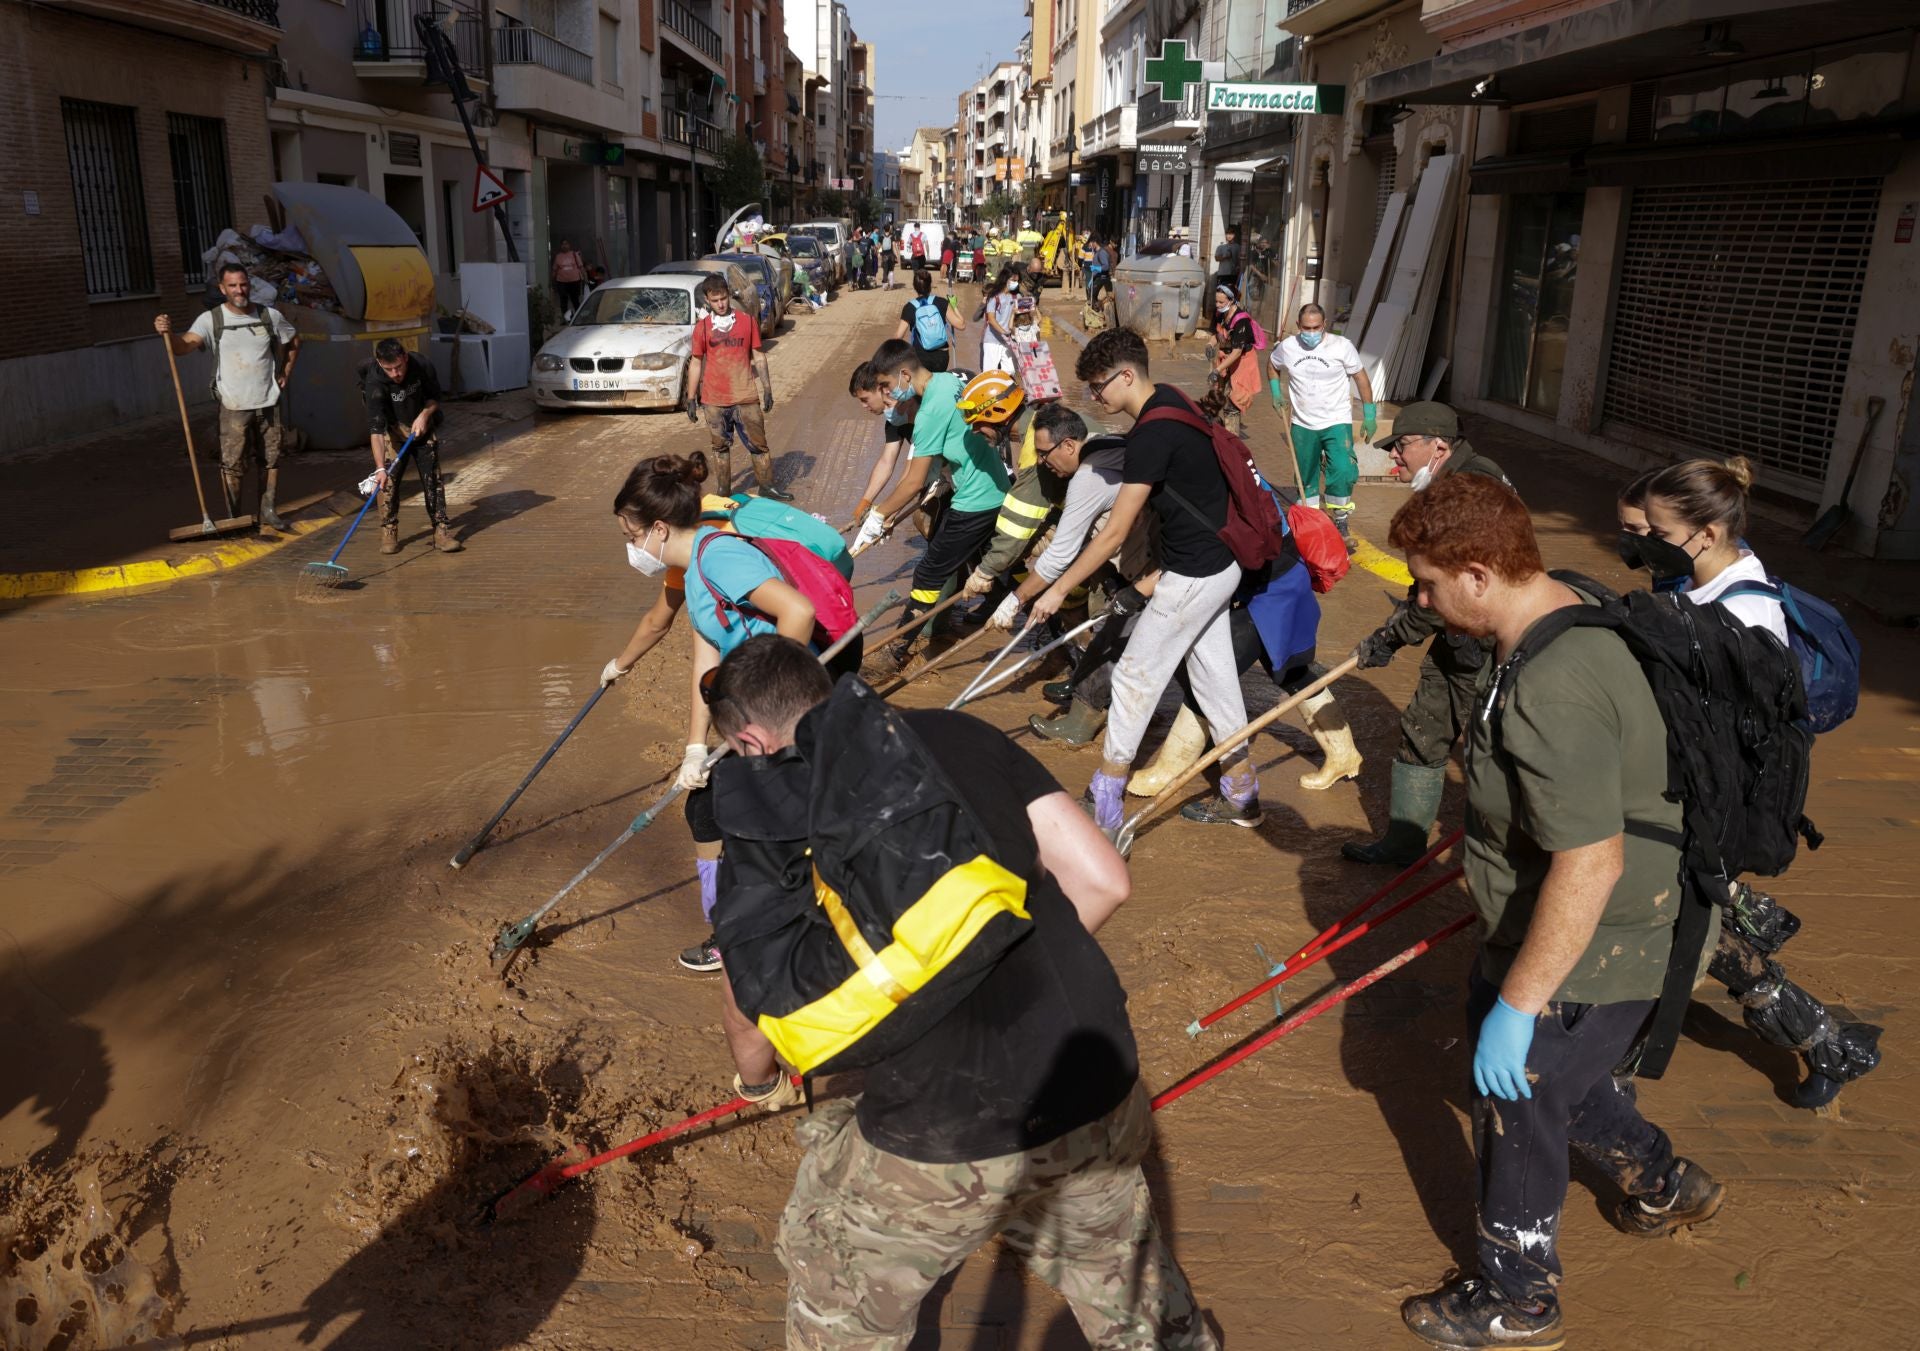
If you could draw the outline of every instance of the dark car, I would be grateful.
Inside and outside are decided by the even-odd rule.
[[[786,308],[787,297],[780,293],[778,265],[775,261],[761,254],[735,251],[708,255],[708,258],[733,263],[745,270],[753,280],[761,296],[760,327],[763,338],[772,336]]]
[[[800,233],[790,233],[784,238],[787,248],[796,265],[807,272],[815,290],[824,296],[831,288],[832,268],[828,253],[816,236]]]

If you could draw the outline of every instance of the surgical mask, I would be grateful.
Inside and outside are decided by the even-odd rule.
[[[1417,492],[1424,490],[1432,482],[1434,474],[1433,466],[1431,462],[1416,471],[1411,480],[1412,491]]]
[[[630,566],[646,577],[657,577],[668,568],[664,560],[647,551],[639,543],[629,540],[626,545],[627,558]]]
[[[1302,330],[1297,336],[1301,346],[1307,350],[1311,350],[1318,346],[1324,335],[1324,331],[1308,331]]]
[[[1696,560],[1681,546],[1652,535],[1639,535],[1623,531],[1617,538],[1617,553],[1628,567],[1648,570],[1652,575],[1657,591],[1665,582],[1669,588],[1691,577]]]
[[[736,313],[730,309],[725,315],[711,313],[709,316],[711,329],[716,332],[723,334],[730,332],[736,317]]]

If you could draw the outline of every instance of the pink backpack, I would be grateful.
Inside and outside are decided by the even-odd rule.
[[[852,628],[858,619],[851,587],[835,566],[796,541],[768,537],[752,538],[742,535],[732,536],[757,548],[773,563],[781,578],[807,598],[815,608],[817,642],[823,632],[827,643],[832,643]],[[702,540],[696,550],[695,565],[712,600],[723,629],[731,629],[733,614],[749,613],[769,618],[750,605],[734,602],[715,588],[698,565],[706,547],[722,535],[717,533]]]

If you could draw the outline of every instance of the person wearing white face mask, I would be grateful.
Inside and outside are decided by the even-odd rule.
[[[662,455],[641,462],[629,474],[614,502],[615,517],[626,537],[626,559],[643,577],[660,578],[669,590],[679,572],[683,590],[678,604],[669,603],[660,634],[672,621],[673,612],[684,605],[695,630],[689,729],[677,782],[689,791],[686,814],[693,833],[703,912],[710,918],[717,891],[720,836],[705,787],[710,721],[703,684],[724,655],[752,636],[777,632],[804,643],[816,637],[816,612],[811,600],[783,577],[773,560],[750,540],[702,523],[703,490],[709,471],[706,457],[697,451],[690,456]],[[682,966],[701,971],[718,970],[721,962],[710,937],[679,955]],[[857,638],[827,668],[833,676],[858,669],[863,646]],[[617,657],[601,678],[618,678],[632,663]],[[648,627],[645,620],[627,652],[640,645]]]
[[[1376,429],[1378,408],[1370,381],[1355,345],[1342,335],[1327,333],[1324,310],[1315,304],[1303,305],[1297,316],[1298,331],[1273,347],[1269,392],[1275,411],[1290,413],[1291,440],[1306,495],[1304,504],[1323,508],[1337,526],[1351,555],[1358,548],[1349,526],[1353,490],[1358,480],[1358,464],[1353,445],[1351,387],[1357,388],[1362,404],[1361,439],[1370,441]]]

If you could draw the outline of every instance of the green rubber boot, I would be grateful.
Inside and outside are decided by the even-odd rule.
[[[1343,858],[1368,864],[1404,867],[1418,859],[1428,848],[1429,834],[1436,819],[1446,779],[1445,766],[1430,767],[1407,764],[1396,760],[1392,766],[1389,825],[1381,839],[1368,843],[1347,843],[1340,848]]]
[[[1029,725],[1041,738],[1075,747],[1087,745],[1099,736],[1106,720],[1107,713],[1078,698],[1072,700],[1067,710],[1056,718],[1044,719],[1037,715],[1030,716]]]

